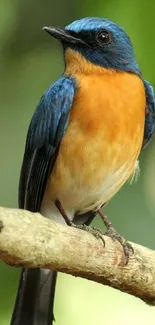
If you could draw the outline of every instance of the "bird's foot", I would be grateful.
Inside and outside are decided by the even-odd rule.
[[[83,230],[93,235],[95,238],[100,239],[101,239],[105,247],[105,242],[103,236],[104,235],[102,231],[99,229],[95,227],[91,227],[84,224],[82,225],[77,225],[71,222],[70,226],[71,226],[75,228]]]
[[[67,225],[72,227],[80,229],[86,231],[90,233],[98,239],[101,239],[105,247],[105,242],[103,238],[103,234],[101,230],[95,227],[91,227],[84,224],[82,225],[77,225],[72,222],[67,215],[60,202],[61,201],[56,200],[55,203],[55,204],[57,207],[59,211],[63,217]]]
[[[124,251],[125,259],[125,265],[127,265],[129,260],[130,255],[134,253],[134,251],[131,245],[121,236],[117,232],[114,228],[111,223],[108,219],[104,214],[100,207],[97,211],[104,223],[107,229],[106,233],[104,233],[99,229],[95,227],[91,227],[84,224],[85,225],[77,225],[72,222],[67,215],[61,204],[57,199],[55,202],[55,203],[58,209],[66,222],[67,225],[72,227],[80,229],[88,232],[98,239],[101,239],[104,246],[105,246],[105,241],[103,237],[103,235],[106,235],[110,237],[114,240],[117,240],[122,246]]]
[[[102,210],[100,209],[99,208],[98,213],[103,221],[107,229],[107,231],[103,234],[110,237],[114,240],[116,240],[120,243],[123,248],[125,257],[125,265],[127,265],[129,261],[130,255],[134,253],[133,247],[125,240],[125,238],[120,235],[114,228],[111,223],[108,219],[104,214]]]
[[[125,258],[125,265],[127,265],[129,261],[130,256],[133,252],[133,249],[130,243],[127,242],[124,237],[123,237],[118,233],[117,232],[112,225],[111,225],[105,233],[104,235],[111,237],[113,240],[117,240],[121,245],[123,247]]]

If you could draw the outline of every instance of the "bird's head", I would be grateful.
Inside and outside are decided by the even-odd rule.
[[[140,71],[134,55],[132,44],[130,39],[124,30],[124,29],[115,23],[107,19],[90,17],[75,21],[63,29],[58,28],[54,27],[44,27],[44,30],[57,39],[61,42],[65,51],[66,60],[70,63],[72,59],[75,61],[74,64],[80,65],[81,60],[84,60],[85,67],[87,62],[97,66],[107,69],[130,72],[140,75]]]

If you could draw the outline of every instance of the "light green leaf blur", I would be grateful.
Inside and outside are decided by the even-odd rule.
[[[155,21],[154,17],[155,7],[155,1],[141,0],[89,0],[75,2],[59,0],[46,0],[42,1],[28,0],[1,0],[0,5],[0,122],[0,146],[1,150],[0,169],[0,206],[17,207],[17,194],[19,174],[25,142],[25,138],[29,122],[38,100],[46,89],[63,71],[63,61],[61,48],[58,43],[43,32],[41,28],[45,25],[56,25],[61,27],[76,19],[86,16],[97,16],[106,17],[115,21],[124,27],[132,39],[137,58],[144,76],[155,86]],[[138,299],[110,288],[82,279],[60,274],[57,285],[55,305],[55,311],[56,325],[105,325],[109,324],[128,325],[144,324],[155,325],[155,308],[146,305]],[[148,147],[140,156],[140,177],[137,183],[132,185],[127,184],[122,189],[106,207],[105,211],[108,216],[120,233],[128,239],[155,249],[155,138]],[[19,270],[0,263],[0,325],[9,325],[16,294],[19,276]],[[95,224],[102,227],[101,222],[96,218]]]

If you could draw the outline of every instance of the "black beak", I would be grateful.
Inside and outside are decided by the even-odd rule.
[[[52,36],[57,39],[61,41],[62,42],[66,43],[70,43],[78,45],[79,44],[84,45],[85,43],[81,39],[70,34],[69,31],[62,29],[54,27],[45,27],[47,26],[43,27],[43,31],[44,30]]]

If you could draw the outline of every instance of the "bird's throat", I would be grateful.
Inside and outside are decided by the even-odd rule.
[[[66,75],[70,75],[74,76],[78,74],[93,75],[110,75],[116,72],[112,69],[109,69],[96,65],[92,63],[88,60],[81,54],[77,51],[69,48],[65,50],[65,63],[66,67],[65,72]]]

